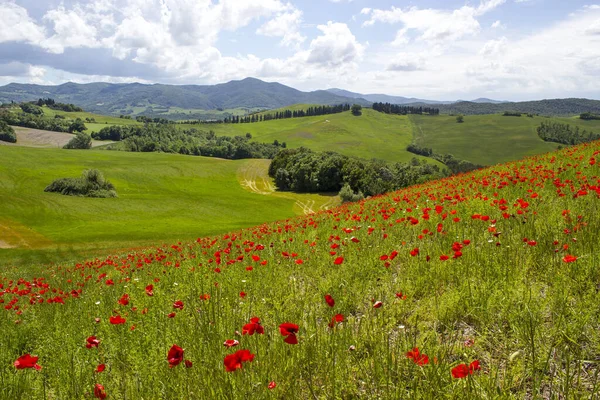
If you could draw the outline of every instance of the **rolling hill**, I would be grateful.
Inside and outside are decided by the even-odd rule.
[[[149,108],[167,109],[172,107],[191,110],[211,110],[245,108],[261,108],[266,109],[282,107],[298,103],[332,104],[353,103],[364,105],[371,104],[367,100],[344,97],[322,90],[310,92],[303,92],[278,83],[269,83],[253,78],[247,78],[243,80],[214,85],[173,85],[157,84],[149,85],[137,83],[125,84],[96,83],[78,84],[71,82],[56,86],[46,86],[30,84],[19,84],[13,83],[0,87],[0,102],[27,101],[50,97],[60,102],[71,103],[82,107],[87,111],[113,115],[142,113]]]

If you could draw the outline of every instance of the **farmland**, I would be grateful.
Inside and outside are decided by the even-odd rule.
[[[600,197],[598,160],[600,143],[594,143],[429,183],[319,213],[180,243],[174,242],[145,250],[116,252],[112,256],[42,267],[38,265],[4,269],[0,277],[5,307],[0,311],[0,377],[3,397],[86,398],[94,392],[118,398],[499,398],[593,398],[598,395],[598,360],[600,314],[597,306],[599,217],[596,211]],[[114,180],[125,196],[128,187],[116,174]],[[159,227],[166,233],[177,218]],[[96,235],[94,225],[80,234]]]

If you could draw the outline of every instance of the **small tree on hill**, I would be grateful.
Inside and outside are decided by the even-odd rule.
[[[69,127],[69,131],[70,133],[77,132],[82,132],[87,129],[83,121],[79,118],[78,118],[74,120]]]
[[[62,148],[67,149],[91,149],[92,140],[90,136],[84,133],[79,132]]]
[[[5,122],[1,120],[0,121],[0,141],[4,141],[12,143],[16,143],[17,139],[15,134],[14,129]]]
[[[456,116],[456,122],[459,123],[463,123],[464,121],[464,117],[461,113],[461,115]]]
[[[362,113],[362,106],[357,104],[353,104],[355,105],[352,105],[351,110],[352,114],[356,116],[360,116]]]

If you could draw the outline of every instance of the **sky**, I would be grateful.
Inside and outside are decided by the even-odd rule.
[[[304,91],[336,87],[366,94],[378,93],[435,100],[475,99],[481,97],[512,101],[574,97],[600,99],[600,3],[588,0],[290,0],[0,0],[0,85],[16,82],[54,85],[70,81],[84,83],[101,81],[119,83],[214,84],[251,77],[271,82],[279,82]]]

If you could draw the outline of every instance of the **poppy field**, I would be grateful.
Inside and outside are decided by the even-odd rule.
[[[597,398],[599,390],[600,334],[600,217],[597,212],[600,201],[599,141],[425,184],[308,215],[215,236],[62,265],[5,267],[0,273],[0,398],[83,399],[242,399],[251,398],[352,399],[446,398],[450,399]]]

